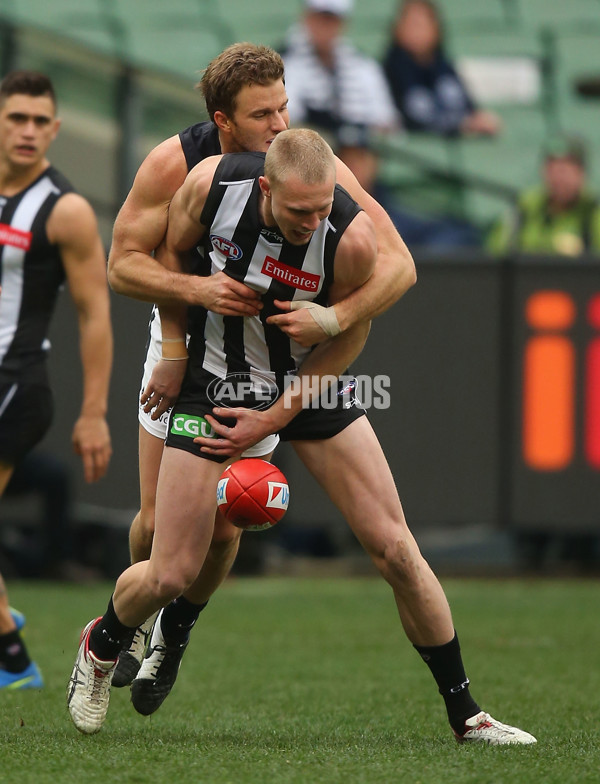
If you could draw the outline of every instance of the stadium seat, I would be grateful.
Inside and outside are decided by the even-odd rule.
[[[243,41],[272,46],[276,49],[280,48],[288,28],[299,17],[302,7],[301,2],[281,2],[270,0],[219,0],[219,12],[222,17],[226,21],[230,31],[230,39],[228,43]]]
[[[520,23],[546,26],[556,29],[584,29],[591,25],[597,26],[600,18],[600,3],[596,0],[513,0],[516,14]]]
[[[27,2],[5,0],[0,6],[0,13],[16,25],[27,25],[40,30],[48,30],[67,39],[76,41],[100,53],[110,55],[116,54],[113,33],[108,25],[101,0],[61,0],[49,3],[44,0],[27,0]]]
[[[502,29],[512,25],[514,18],[514,8],[515,0],[478,0],[436,0],[436,4],[440,10],[444,21],[448,30],[467,29]]]

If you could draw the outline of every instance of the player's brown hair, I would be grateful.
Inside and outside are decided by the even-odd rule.
[[[50,78],[44,74],[36,71],[26,70],[17,70],[8,73],[0,83],[0,105],[4,104],[7,98],[13,95],[28,95],[33,97],[46,96],[50,98],[56,107],[56,95]]]
[[[244,86],[256,84],[263,86],[284,78],[284,65],[281,56],[270,47],[246,42],[231,45],[211,61],[205,70],[200,81],[196,86],[203,94],[210,119],[213,120],[216,111],[221,111],[228,117],[232,117],[235,111],[237,95]]]

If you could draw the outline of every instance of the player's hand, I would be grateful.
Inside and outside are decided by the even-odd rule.
[[[104,417],[81,415],[75,424],[72,436],[72,442],[75,453],[81,457],[83,462],[84,477],[86,482],[94,482],[105,476],[112,453],[111,440],[108,425]]]
[[[218,437],[196,437],[193,442],[201,445],[203,452],[224,457],[237,456],[276,430],[267,412],[243,408],[213,408],[213,415],[225,418],[235,419],[235,424],[228,426],[223,424],[209,414],[204,417],[211,426]]]
[[[209,310],[224,316],[256,316],[263,307],[259,293],[221,271],[207,277],[195,276],[193,285],[199,287],[197,303],[190,300],[190,304],[199,304]]]
[[[329,337],[317,323],[311,314],[309,309],[301,309],[294,311],[290,311],[291,302],[275,300],[274,304],[285,313],[269,316],[266,320],[268,324],[274,325],[281,329],[287,336],[302,346],[310,347],[323,341]]]
[[[178,397],[188,362],[184,359],[175,361],[159,361],[155,366],[149,380],[140,397],[140,402],[143,406],[143,410],[147,413],[151,413],[151,419],[156,420],[172,406]]]

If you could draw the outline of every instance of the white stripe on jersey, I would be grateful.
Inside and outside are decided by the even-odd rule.
[[[242,212],[251,195],[255,179],[250,179],[232,183],[224,182],[219,184],[228,186],[224,194],[223,198],[211,227],[211,232],[217,218],[219,219],[219,229],[217,233],[230,238],[236,227]],[[210,254],[213,263],[219,270],[223,268],[226,259],[221,253],[214,250]]]
[[[24,277],[25,250],[11,245],[5,245],[2,257],[2,293],[0,297],[0,364],[11,344],[18,327],[18,317],[20,312],[23,293]],[[54,185],[49,177],[44,177],[26,193],[17,207],[11,222],[11,227],[26,232],[30,231],[36,215],[46,199],[52,193],[59,193],[59,189]]]
[[[0,418],[3,416],[5,411],[16,393],[18,388],[18,384],[14,382],[9,389],[4,399],[0,405]]]

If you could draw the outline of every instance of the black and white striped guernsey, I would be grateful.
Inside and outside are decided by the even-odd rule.
[[[2,290],[0,297],[0,379],[9,380],[23,377],[26,372],[37,367],[45,358],[50,347],[47,334],[59,290],[65,279],[65,275],[58,247],[49,243],[46,228],[47,220],[58,199],[64,194],[74,190],[68,180],[53,167],[49,167],[27,188],[12,197],[0,196],[0,279]]]
[[[264,169],[264,153],[235,153],[224,156],[217,168],[200,221],[207,229],[203,242],[205,257],[210,258],[212,274],[220,270],[262,294],[263,308],[258,316],[245,318],[220,315],[200,308],[192,309],[190,325],[190,361],[192,375],[201,368],[221,378],[233,373],[250,373],[256,371],[268,376],[282,388],[285,376],[295,373],[310,350],[287,337],[279,328],[266,324],[267,316],[281,312],[274,306],[274,300],[311,300],[327,305],[329,287],[333,281],[333,266],[336,250],[342,234],[361,209],[340,185],[336,187],[333,205],[329,218],[323,220],[307,245],[291,245],[279,233],[277,227],[265,227],[260,220],[260,191],[258,180]]]
[[[187,128],[179,133],[179,138],[189,171],[201,161],[207,157],[221,154],[221,150],[217,126],[213,123],[209,121],[195,124]]]

